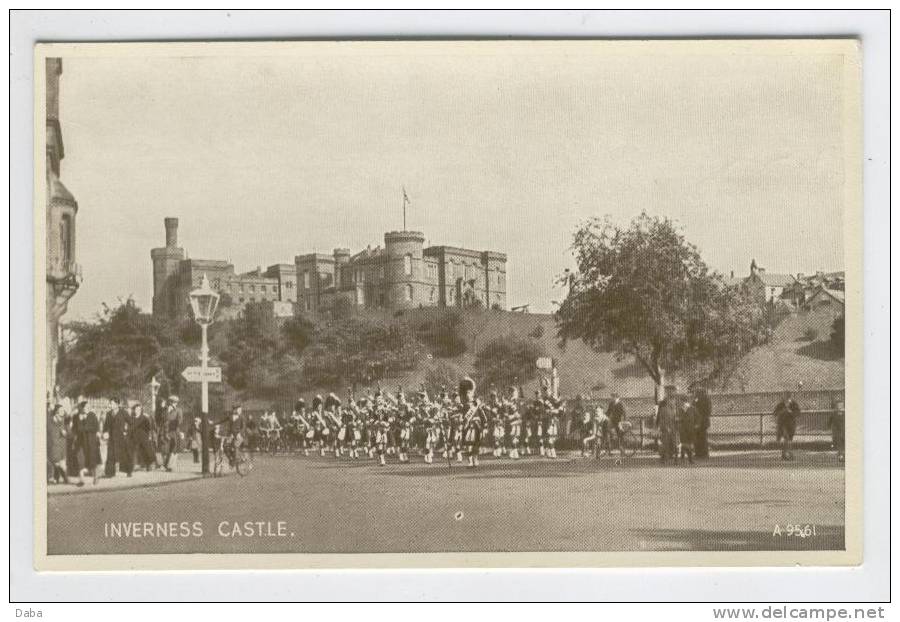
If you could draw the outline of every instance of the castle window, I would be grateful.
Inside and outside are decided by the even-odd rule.
[[[429,297],[429,302],[434,302],[435,296],[435,288],[432,287],[430,290]]]
[[[72,217],[68,214],[63,214],[60,224],[60,256],[66,268],[73,259],[72,246]]]
[[[310,272],[308,271],[304,271],[303,276],[303,285],[305,289],[309,289],[310,287]]]
[[[250,290],[251,292],[255,292],[255,285],[251,284],[250,286]]]
[[[408,275],[412,275],[412,255],[407,253],[404,257],[404,274],[410,276]]]
[[[406,287],[406,301],[411,302],[413,299],[413,287],[411,284],[407,284]]]
[[[221,286],[221,282],[219,278],[215,278],[213,281],[213,287],[215,290],[219,290]]]
[[[385,268],[382,264],[379,269],[379,276],[381,280],[385,279]]]
[[[293,283],[290,281],[286,281],[284,286],[289,290],[293,288]]]

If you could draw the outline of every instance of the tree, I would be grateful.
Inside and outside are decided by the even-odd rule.
[[[694,373],[696,379],[711,379],[728,374],[742,355],[768,338],[763,310],[740,288],[727,286],[721,276],[707,268],[696,247],[687,241],[671,220],[642,213],[625,228],[616,227],[607,219],[592,219],[579,226],[574,235],[573,249],[578,269],[564,279],[570,290],[555,315],[561,340],[580,339],[597,350],[613,350],[622,358],[633,357],[658,386],[664,383],[666,372]]]
[[[830,336],[830,342],[835,351],[843,357],[845,350],[845,319],[843,314],[833,320]]]
[[[495,338],[478,351],[475,362],[476,377],[481,385],[486,390],[492,386],[501,388],[526,382],[536,374],[536,359],[547,354],[539,342],[533,340],[512,335],[507,335]]]
[[[65,355],[61,362],[59,372],[63,394],[82,393],[91,396],[110,396],[121,393],[137,394],[159,366],[159,359],[162,348],[159,338],[166,328],[154,322],[149,315],[143,314],[131,297],[114,308],[104,304],[95,322],[72,322],[65,325],[66,340]]]
[[[440,310],[428,314],[430,318],[417,327],[416,334],[419,340],[431,348],[431,352],[435,357],[450,358],[455,357],[465,352],[467,348],[466,342],[461,333],[461,324],[462,320],[460,314],[454,310]]]

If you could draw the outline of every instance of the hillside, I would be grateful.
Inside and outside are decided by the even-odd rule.
[[[548,314],[528,314],[494,311],[467,311],[462,313],[460,332],[467,344],[467,351],[459,356],[446,359],[433,358],[415,371],[391,380],[392,384],[415,387],[422,383],[431,367],[450,364],[462,373],[470,373],[474,366],[475,353],[494,337],[510,334],[533,339],[541,344],[549,355],[557,360],[561,390],[564,395],[589,394],[607,395],[614,390],[627,398],[652,395],[653,383],[638,364],[631,360],[617,361],[614,354],[595,352],[580,341],[568,342],[564,348],[560,346],[553,317]],[[808,389],[844,387],[844,360],[832,354],[828,341],[835,312],[828,309],[800,312],[787,316],[779,323],[771,343],[751,353],[741,361],[731,379],[721,390],[737,392],[777,391],[795,387],[800,382]],[[423,321],[432,310],[422,309],[405,312],[402,317],[413,324]],[[525,385],[526,391],[536,390],[539,381],[535,379]],[[387,314],[372,313],[387,318]]]

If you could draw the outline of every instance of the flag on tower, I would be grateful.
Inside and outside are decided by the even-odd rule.
[[[403,200],[405,205],[410,203],[407,193],[405,189],[405,186],[402,186]]]

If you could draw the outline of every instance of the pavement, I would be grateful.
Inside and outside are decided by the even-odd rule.
[[[254,469],[245,477],[229,476],[134,489],[124,488],[94,495],[51,495],[48,501],[48,554],[124,553],[274,553],[534,551],[777,550],[830,550],[844,548],[844,470],[833,452],[796,451],[796,461],[784,462],[772,451],[718,453],[693,465],[664,466],[650,454],[618,462],[615,457],[585,460],[571,453],[554,460],[532,457],[516,461],[485,457],[477,470],[439,460],[428,466],[418,457],[410,464],[398,464],[395,458],[382,468],[370,459],[256,455]],[[808,537],[787,536],[788,525],[811,525]]]
[[[102,465],[97,469],[101,474],[96,484],[92,484],[92,479],[88,476],[84,477],[85,484],[82,488],[76,485],[78,478],[69,477],[69,484],[48,483],[47,488],[48,496],[82,494],[106,491],[157,486],[197,479],[202,477],[201,469],[199,464],[193,464],[191,453],[185,453],[180,455],[171,472],[160,469],[146,471],[142,469],[134,471],[132,477],[128,477],[125,473],[120,472],[110,479],[102,474]]]

